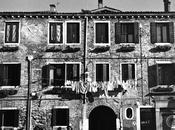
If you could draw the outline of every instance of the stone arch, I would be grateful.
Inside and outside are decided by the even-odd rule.
[[[113,104],[112,104],[102,102],[96,103],[88,108],[87,111],[87,115],[86,115],[88,119],[89,117],[89,116],[92,110],[94,110],[96,107],[101,106],[105,106],[111,108],[116,115],[117,116],[118,116],[120,111],[118,107]]]

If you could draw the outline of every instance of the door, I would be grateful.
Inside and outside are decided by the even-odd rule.
[[[94,108],[91,112],[89,116],[89,130],[116,130],[116,115],[112,109],[106,106],[99,106],[95,108]]]

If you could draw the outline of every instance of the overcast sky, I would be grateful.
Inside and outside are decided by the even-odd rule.
[[[81,9],[94,9],[98,7],[98,0],[4,0],[0,0],[0,11],[45,11],[49,10],[49,4],[56,4],[57,2],[58,1],[59,3],[57,7],[57,10],[60,12],[74,12],[81,11]],[[124,11],[163,11],[164,9],[163,4],[163,0],[103,0],[104,6],[108,6],[114,8]],[[175,11],[175,0],[171,0],[171,11]]]

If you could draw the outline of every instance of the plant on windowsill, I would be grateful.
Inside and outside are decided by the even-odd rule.
[[[102,53],[108,51],[109,51],[110,47],[108,46],[98,46],[93,49],[89,51],[92,53]]]
[[[63,49],[53,46],[51,47],[46,47],[45,52],[59,52]]]
[[[173,90],[174,89],[170,86],[166,85],[158,85],[157,87],[152,89],[153,92],[172,92]]]
[[[172,46],[171,43],[155,43],[154,46],[155,44],[154,48],[153,48],[149,51],[154,52],[165,52],[170,50]]]
[[[10,88],[0,87],[0,98],[3,98],[8,96],[9,95],[13,95],[17,94],[18,90],[18,88],[14,87],[15,88]]]
[[[131,52],[135,50],[135,43],[120,43],[120,46],[119,44],[120,47],[115,51],[118,52]]]
[[[19,50],[19,47],[17,46],[3,46],[0,48],[0,52],[14,52]]]
[[[62,53],[74,53],[80,51],[80,48],[78,47],[74,47],[66,46],[65,49],[62,50]]]

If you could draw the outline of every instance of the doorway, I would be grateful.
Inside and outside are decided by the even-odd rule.
[[[102,106],[104,105],[100,106],[99,106],[93,109],[91,112],[89,116],[89,130],[116,130],[116,115],[112,109],[106,106]]]

